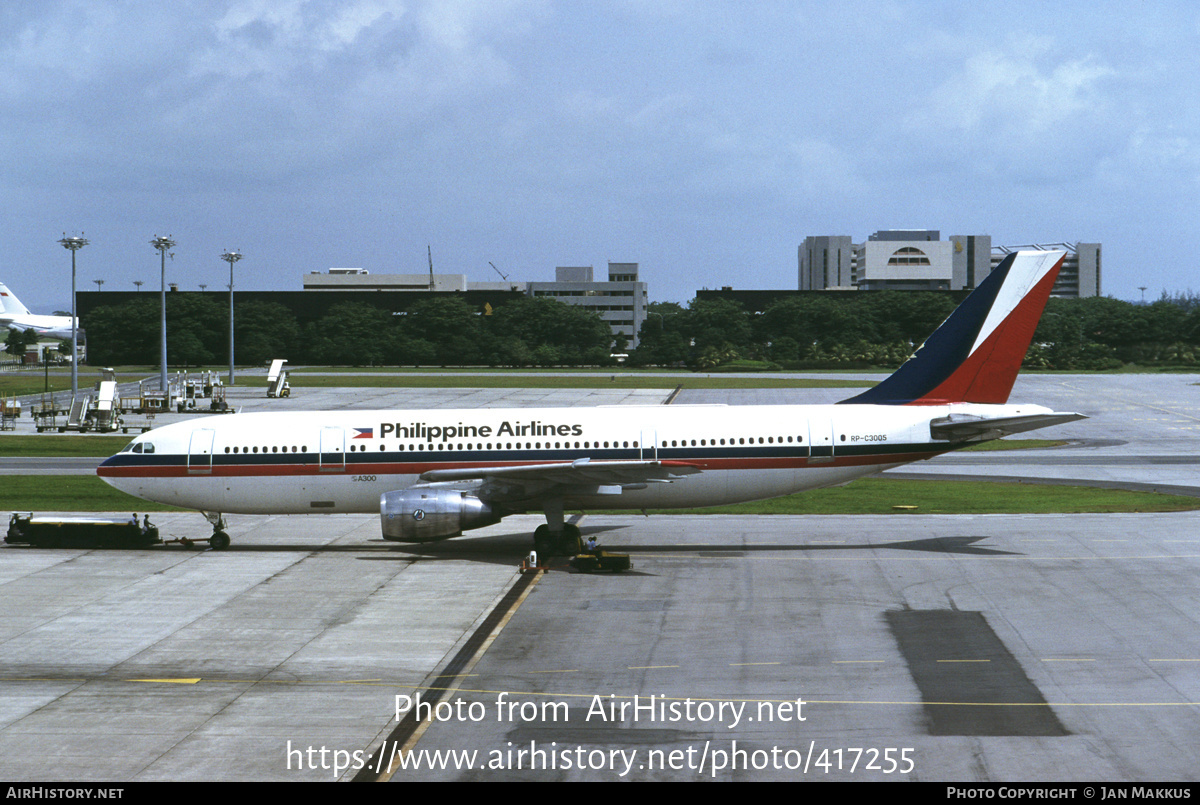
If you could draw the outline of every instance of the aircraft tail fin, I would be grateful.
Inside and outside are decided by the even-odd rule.
[[[1065,257],[1064,251],[1021,251],[1008,255],[899,369],[876,386],[842,403],[855,404],[929,405],[956,402],[1005,404]]]
[[[22,315],[30,315],[30,312],[4,284],[0,282],[0,313]]]

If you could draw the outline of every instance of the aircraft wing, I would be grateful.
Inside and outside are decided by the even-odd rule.
[[[987,417],[970,414],[953,414],[930,421],[930,430],[932,438],[953,441],[964,441],[981,438],[994,439],[1009,435],[1087,418],[1084,414],[1065,412],[1052,412],[1045,414],[1036,414],[1002,417]]]
[[[650,483],[669,483],[702,471],[698,465],[681,462],[647,460],[641,461],[593,461],[583,458],[576,461],[544,464],[433,470],[421,474],[421,479],[429,483],[479,482],[476,493],[482,500],[493,502],[514,502],[543,496],[549,493],[568,495],[620,494],[624,488],[641,488]]]

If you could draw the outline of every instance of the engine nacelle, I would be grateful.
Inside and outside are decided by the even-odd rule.
[[[382,535],[385,539],[404,542],[423,542],[440,540],[460,535],[463,531],[483,527],[500,521],[500,516],[488,505],[476,497],[455,490],[431,487],[388,492],[381,495],[380,502]]]

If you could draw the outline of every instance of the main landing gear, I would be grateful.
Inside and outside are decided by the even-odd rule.
[[[534,548],[539,553],[573,556],[581,551],[582,545],[580,529],[576,525],[564,522],[564,504],[562,499],[544,501],[543,506],[546,515],[547,523],[537,528],[534,534]]]
[[[541,525],[534,531],[534,547],[539,554],[573,556],[579,553],[582,548],[581,532],[579,528],[572,524],[567,523],[562,525],[562,530],[556,533],[552,532],[548,525]]]

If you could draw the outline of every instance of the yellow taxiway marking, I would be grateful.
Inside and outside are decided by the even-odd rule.
[[[833,660],[832,664],[881,664],[887,661],[880,659],[873,660]]]
[[[578,673],[580,669],[561,669],[557,670],[530,671],[530,673],[552,674],[553,673]]]
[[[986,663],[990,662],[990,659],[938,659],[937,663]]]
[[[132,682],[147,683],[182,684],[196,684],[200,682],[202,678],[160,678],[158,679],[131,679],[126,681]]]
[[[638,670],[661,669],[679,668],[682,666],[676,665],[657,665],[655,666],[633,666],[627,667],[627,670]]]
[[[748,663],[729,663],[730,667],[757,666],[765,666],[782,665],[782,662],[750,662]]]
[[[1011,556],[997,557],[997,561],[1005,559],[1023,561],[1041,562],[1067,560],[1113,561],[1150,560],[1164,560],[1178,561],[1188,559],[1200,559],[1200,554],[1161,554],[1106,555],[1083,554],[1071,555],[1025,556]],[[907,556],[903,557],[857,556],[832,556],[805,554],[800,556],[782,555],[775,561],[822,562],[884,562],[893,563],[943,561],[952,562],[961,558],[954,555]],[[638,555],[641,559],[676,560],[683,558],[680,554],[658,554],[647,553]],[[884,544],[862,543],[847,543],[848,548],[880,547]],[[686,547],[683,543],[677,543],[682,547]]]
[[[1096,658],[1071,658],[1042,658],[1041,661],[1046,662],[1095,662]]]
[[[1200,658],[1153,658],[1146,660],[1149,662],[1200,662]]]

